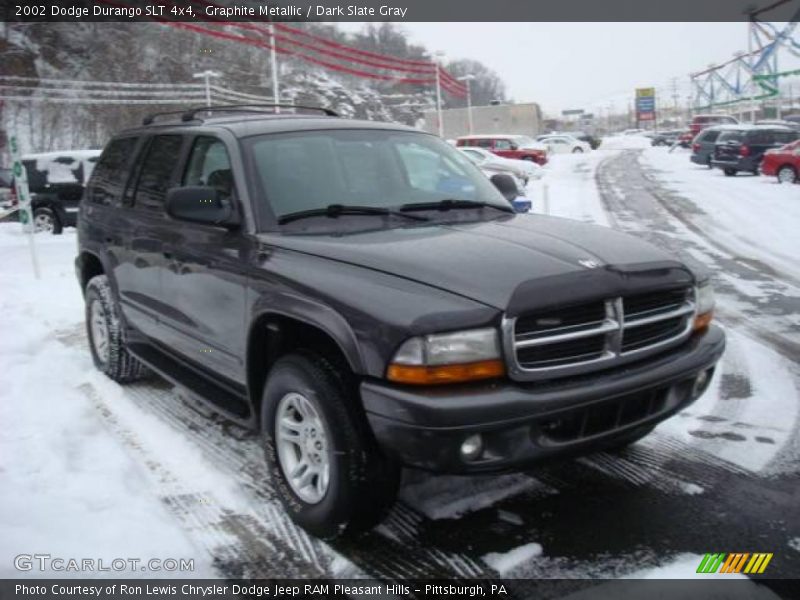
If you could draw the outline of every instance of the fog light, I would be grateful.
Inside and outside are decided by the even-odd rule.
[[[466,438],[461,445],[460,452],[463,458],[468,461],[473,461],[480,457],[483,451],[483,440],[481,434],[475,434]]]
[[[704,393],[710,383],[711,377],[713,373],[713,369],[709,369],[699,373],[696,378],[692,390],[692,397],[697,398]]]

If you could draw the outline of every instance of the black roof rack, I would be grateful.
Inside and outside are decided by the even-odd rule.
[[[163,116],[174,115],[182,115],[187,111],[183,110],[178,111],[173,111],[153,113],[143,118],[142,123],[144,125],[150,125],[154,123],[156,119]]]
[[[154,123],[157,117],[172,115],[180,115],[182,122],[188,122],[196,119],[198,113],[211,112],[265,113],[275,114],[275,108],[282,108],[296,110],[303,110],[318,111],[327,116],[334,117],[339,117],[338,113],[328,108],[289,104],[236,104],[234,105],[223,105],[200,107],[193,108],[186,110],[155,113],[144,118],[143,125],[149,125]],[[269,111],[261,109],[271,109]]]

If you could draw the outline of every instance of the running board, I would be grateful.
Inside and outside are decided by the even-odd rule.
[[[237,424],[250,429],[254,426],[253,419],[245,387],[221,380],[213,379],[193,365],[161,350],[152,344],[144,342],[129,342],[127,348],[132,355],[169,382],[179,387],[195,399],[205,404]]]

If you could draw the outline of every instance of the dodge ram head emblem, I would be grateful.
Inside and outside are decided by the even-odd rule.
[[[577,262],[582,266],[583,266],[588,269],[593,269],[599,267],[600,265],[599,263],[591,259],[582,259]]]

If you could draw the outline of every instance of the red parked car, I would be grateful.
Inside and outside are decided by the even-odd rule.
[[[471,135],[458,138],[456,145],[460,147],[467,146],[476,146],[490,151],[497,155],[507,158],[533,161],[541,166],[548,162],[546,147],[527,136],[521,135],[496,135]]]
[[[695,115],[690,125],[690,131],[692,135],[692,138],[698,134],[704,128],[714,125],[738,124],[740,122],[735,118],[728,115],[706,114]]]
[[[761,174],[769,176],[776,176],[779,183],[796,183],[800,182],[800,139],[780,148],[767,150],[764,154],[760,168]]]

